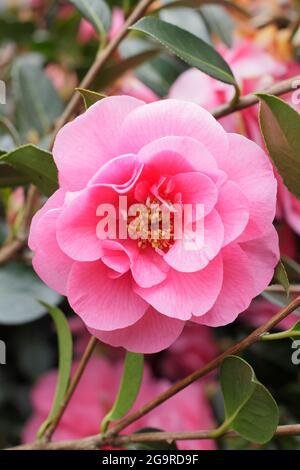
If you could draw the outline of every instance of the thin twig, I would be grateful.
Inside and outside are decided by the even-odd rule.
[[[97,340],[95,337],[91,337],[84,353],[81,359],[77,369],[59,409],[57,414],[49,426],[46,430],[42,439],[43,441],[48,442],[51,438],[57,427],[71,399],[82,376],[89,360],[91,357],[95,349],[97,344]]]
[[[237,103],[233,108],[231,103],[223,105],[215,109],[211,112],[214,117],[218,119],[225,116],[229,115],[233,113],[247,108],[259,103],[259,99],[256,95],[252,93],[241,97]],[[275,84],[270,87],[266,89],[260,92],[271,94],[277,96],[285,94],[293,90],[297,90],[300,84],[300,75],[299,75]]]
[[[6,450],[95,450],[102,446],[109,446],[116,447],[125,446],[129,444],[136,443],[166,442],[170,443],[178,441],[193,440],[204,440],[211,439],[211,430],[206,430],[204,431],[165,432],[155,432],[139,433],[109,438],[100,435],[100,434],[77,440],[73,440],[56,442],[29,444],[19,446]],[[278,426],[274,436],[300,436],[300,424],[293,424],[291,425]],[[223,437],[235,438],[240,435],[234,431],[227,431]]]
[[[276,293],[286,293],[286,291],[284,287],[280,285],[279,285],[276,284],[268,286],[265,290],[265,292]],[[300,285],[298,284],[294,284],[296,285],[291,285],[289,289],[290,294],[300,294]]]

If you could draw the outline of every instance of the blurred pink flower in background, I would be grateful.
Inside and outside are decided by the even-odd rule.
[[[118,389],[122,371],[121,363],[112,365],[109,361],[99,357],[95,357],[89,363],[69,405],[54,435],[54,440],[78,439],[99,433],[100,423],[112,406]],[[128,434],[145,427],[157,428],[169,432],[187,429],[191,431],[212,429],[215,425],[210,405],[205,396],[203,386],[198,383],[192,385],[128,427],[124,432]],[[23,432],[23,442],[34,442],[37,430],[49,413],[57,379],[57,371],[52,371],[41,377],[33,389],[32,394],[33,415],[29,420]],[[146,366],[144,372],[142,387],[133,409],[137,409],[169,387],[170,383],[166,380],[157,379],[152,376],[150,369]],[[211,441],[182,441],[177,444],[180,449],[190,449],[211,450],[215,449],[215,443]]]
[[[78,81],[76,73],[68,70],[59,64],[55,63],[49,63],[45,68],[45,72],[47,76],[51,81],[54,87],[58,92],[63,99],[68,99],[74,91],[78,83]]]
[[[276,182],[270,162],[261,148],[244,137],[236,134],[227,134],[217,121],[204,109],[192,103],[173,100],[165,100],[148,104],[128,96],[116,96],[103,99],[58,132],[53,151],[54,158],[59,170],[60,188],[33,219],[29,243],[34,253],[33,266],[42,279],[52,288],[67,296],[74,311],[80,316],[91,333],[99,339],[113,346],[122,346],[131,351],[150,353],[157,352],[170,346],[180,334],[187,321],[210,326],[220,326],[232,322],[270,282],[279,256],[277,234],[272,224],[275,214]],[[136,240],[128,239],[102,240],[97,235],[98,216],[97,211],[100,204],[107,203],[118,209],[119,195],[126,195],[129,205],[135,202],[146,204],[148,200],[168,201],[167,207],[174,203],[202,204],[204,208],[204,244],[199,245],[196,237],[192,249],[186,250],[186,239],[170,239],[166,247],[164,238],[155,241],[150,237],[144,246]]]
[[[197,369],[205,365],[218,355],[218,347],[211,329],[205,326],[188,324],[181,335],[168,349],[159,360],[159,369],[163,375],[171,380],[175,380],[188,375]]]
[[[93,39],[97,39],[98,35],[93,26],[88,20],[82,19],[80,23],[77,39],[78,39],[79,43],[84,44]],[[111,27],[108,36],[108,41],[114,38],[120,30],[123,25],[125,20],[124,13],[122,9],[118,7],[114,7],[112,11]]]
[[[256,328],[262,325],[269,320],[280,311],[280,307],[263,298],[259,298],[254,300],[251,304],[249,308],[241,315],[240,319],[244,322],[248,324],[252,327]],[[276,327],[276,329],[281,330],[286,330],[290,328],[300,319],[299,314],[293,313],[279,323]]]
[[[154,92],[141,81],[130,72],[129,72],[119,80],[113,85],[112,94],[113,95],[117,94],[122,95],[127,95],[141,100],[146,103],[150,103],[158,100],[159,98]]]

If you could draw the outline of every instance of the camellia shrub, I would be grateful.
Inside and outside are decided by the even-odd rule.
[[[127,1],[100,0],[40,1],[20,0],[0,3],[0,444],[2,448],[41,450],[156,450],[161,452],[158,462],[163,463],[163,451],[203,450],[300,449],[299,375],[300,353],[300,275],[299,252],[300,218],[300,61],[300,7],[297,1]]]

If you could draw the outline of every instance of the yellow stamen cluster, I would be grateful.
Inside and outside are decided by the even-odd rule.
[[[138,235],[138,247],[144,249],[149,245],[155,249],[166,251],[171,247],[174,242],[174,229],[173,214],[170,213],[167,220],[167,224],[163,224],[163,214],[160,201],[155,198],[152,201],[148,196],[146,203],[147,213],[147,217],[138,218],[139,222],[136,226],[132,227],[131,222],[136,220],[132,217],[128,224],[128,231],[129,235]],[[171,206],[173,204],[169,201],[165,201]],[[166,225],[166,227],[162,226]]]

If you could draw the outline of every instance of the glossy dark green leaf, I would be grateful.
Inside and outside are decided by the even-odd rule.
[[[77,88],[77,90],[81,95],[84,101],[85,107],[87,109],[94,104],[99,101],[106,97],[105,96],[105,95],[99,93],[91,90],[81,88]]]
[[[15,325],[27,323],[42,317],[46,312],[45,308],[37,300],[41,299],[52,304],[57,304],[61,298],[58,294],[51,290],[36,276],[31,267],[27,266],[23,263],[14,262],[0,267],[0,324],[7,325]]]
[[[153,17],[145,17],[138,21],[131,29],[145,33],[157,40],[186,63],[201,70],[205,73],[221,81],[237,87],[237,83],[229,66],[215,49],[199,38],[189,32],[175,26]]]
[[[261,129],[269,154],[288,189],[297,197],[300,198],[300,187],[299,183],[300,179],[300,114],[292,108],[289,104],[277,97],[267,94],[259,93],[257,95],[261,101],[260,108],[260,121]]]
[[[72,340],[72,336],[67,319],[63,312],[58,308],[48,304],[41,302],[42,306],[47,309],[55,324],[58,341],[58,355],[59,359],[58,374],[55,394],[50,412],[46,420],[40,428],[37,435],[40,438],[48,427],[57,413],[67,390],[69,384],[72,364],[73,347]]]
[[[185,69],[182,63],[176,57],[163,53],[150,61],[142,65],[135,71],[135,75],[147,86],[159,96],[164,97],[168,94],[170,87],[176,79]]]
[[[0,161],[0,187],[10,187],[21,186],[27,183],[29,181],[23,176],[16,170],[7,164],[4,164],[6,163]],[[7,152],[3,152],[2,155],[3,155]],[[1,156],[1,150],[0,152],[0,158]]]
[[[37,132],[39,136],[43,136],[50,131],[55,120],[59,117],[63,110],[63,103],[43,69],[43,65],[41,57],[36,54],[26,54],[17,58],[14,63],[12,69],[12,91],[15,102],[17,126],[23,136],[25,141],[33,131]]]
[[[111,13],[110,9],[107,4],[104,0],[70,0],[71,3],[73,3],[85,18],[93,25],[95,29],[101,36],[105,35],[108,31],[110,27],[111,23]]]
[[[159,15],[160,19],[168,23],[172,24],[189,32],[200,38],[207,43],[212,44],[211,38],[209,33],[208,26],[198,10],[191,9],[190,7],[183,7],[171,8],[164,8],[160,10]]]
[[[120,419],[127,414],[135,402],[140,389],[143,375],[144,361],[144,354],[126,352],[123,376],[122,379],[117,397],[113,406],[109,413],[105,417],[102,422],[101,427],[102,432],[105,432],[109,423]]]
[[[218,5],[203,5],[200,10],[208,26],[209,30],[211,34],[216,34],[227,47],[231,48],[233,44],[233,36],[235,24],[232,18],[222,6]]]
[[[19,147],[12,151],[5,154],[0,157],[0,162],[8,164],[29,181],[38,187],[39,190],[46,195],[49,196],[55,192],[58,187],[58,182],[57,169],[51,153],[41,149],[31,144],[27,144]]]
[[[225,411],[225,421],[227,429],[233,429],[239,433],[242,437],[252,442],[263,444],[269,441],[273,436],[278,425],[279,415],[277,404],[268,390],[258,381],[252,368],[247,362],[239,357],[233,356],[229,356],[224,359],[221,368],[221,386],[224,399]]]

